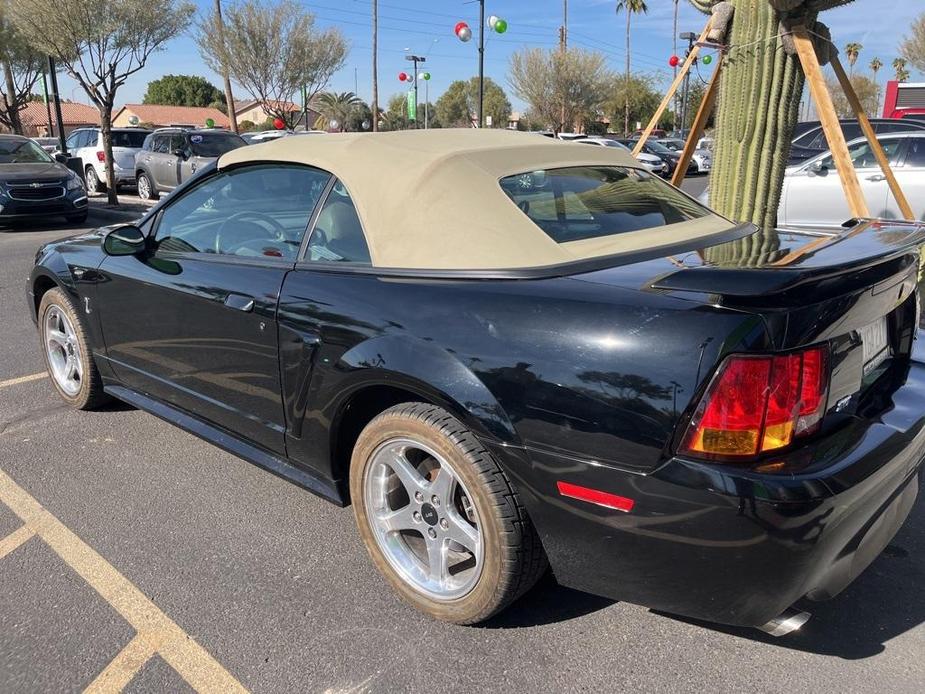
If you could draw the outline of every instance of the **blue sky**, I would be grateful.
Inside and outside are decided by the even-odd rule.
[[[477,75],[476,40],[463,45],[452,32],[456,21],[466,20],[475,31],[478,24],[478,2],[458,0],[380,0],[380,99],[384,103],[390,95],[403,91],[397,75],[409,65],[404,59],[405,49],[428,56],[428,70],[433,75],[429,85],[432,102],[452,81]],[[857,0],[852,4],[826,12],[823,20],[830,26],[839,47],[856,40],[864,45],[859,64],[865,67],[877,55],[885,64],[880,81],[892,74],[891,63],[898,54],[897,45],[916,15],[925,8],[922,3],[909,1]],[[563,5],[562,0],[486,0],[486,13],[506,18],[510,27],[504,36],[488,33],[485,72],[509,91],[506,77],[509,54],[525,46],[551,48],[557,45]],[[371,0],[323,0],[302,2],[315,15],[320,26],[339,26],[351,46],[346,66],[333,77],[330,87],[336,91],[352,91],[356,83],[359,95],[368,101],[371,94]],[[624,18],[615,16],[615,0],[569,0],[570,45],[602,51],[613,69],[624,69]],[[672,52],[673,0],[648,0],[649,14],[634,19],[632,56],[634,68],[658,76],[667,84],[670,72],[667,62]],[[202,74],[220,87],[220,79],[203,64],[191,32],[172,41],[164,51],[154,54],[144,69],[131,78],[120,91],[116,104],[141,102],[147,82],[165,74]],[[706,19],[685,0],[680,1],[679,31],[700,31]],[[84,102],[88,101],[76,84],[62,74],[59,85],[62,97]],[[212,0],[194,0],[201,8],[212,6]],[[239,88],[235,98],[248,98]],[[522,106],[511,96],[515,108]]]

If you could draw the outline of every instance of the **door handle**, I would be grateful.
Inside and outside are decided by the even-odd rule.
[[[255,303],[254,299],[250,297],[236,294],[229,294],[224,301],[224,305],[230,308],[244,312],[250,312],[254,309]]]
[[[886,180],[886,177],[882,174],[877,174],[867,177],[868,182],[869,181],[876,182],[880,182]]]

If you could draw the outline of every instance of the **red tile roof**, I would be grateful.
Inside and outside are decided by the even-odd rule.
[[[100,117],[98,108],[79,103],[61,102],[61,108],[63,121],[66,127],[81,125],[100,125]],[[45,104],[39,100],[28,104],[24,110],[19,113],[23,126],[27,128],[43,126],[47,126],[47,112]],[[53,125],[55,121],[54,108],[52,108]]]
[[[114,120],[124,109],[137,116],[142,123],[150,123],[157,126],[165,126],[174,124],[183,125],[204,126],[207,119],[211,118],[217,127],[229,127],[230,123],[226,115],[217,109],[209,107],[195,107],[143,104],[127,104],[112,115]]]

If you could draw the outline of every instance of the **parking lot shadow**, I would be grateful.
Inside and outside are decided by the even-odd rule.
[[[727,627],[669,615],[665,616],[713,630],[784,648],[854,660],[872,657],[886,650],[890,640],[921,625],[925,620],[925,595],[921,592],[925,581],[925,492],[921,484],[919,497],[903,527],[885,550],[861,576],[843,592],[830,601],[822,602],[801,601],[796,607],[810,613],[813,617],[798,632],[779,638],[771,637],[756,629]]]
[[[615,604],[613,600],[589,594],[562,586],[557,583],[551,573],[547,572],[537,585],[509,608],[479,626],[483,628],[502,629],[538,626],[556,623],[580,617]]]

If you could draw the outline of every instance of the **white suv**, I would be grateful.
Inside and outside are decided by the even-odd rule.
[[[71,156],[81,158],[88,192],[102,192],[106,190],[106,180],[105,159],[102,136],[99,128],[81,128],[72,132],[65,142]],[[141,149],[145,139],[151,131],[143,128],[112,128],[113,164],[116,186],[125,185],[135,185],[135,156]]]

